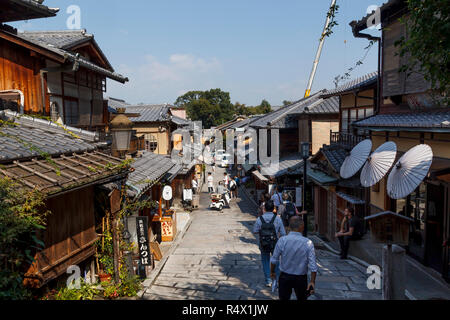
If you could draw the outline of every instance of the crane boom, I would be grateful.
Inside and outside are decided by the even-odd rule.
[[[315,76],[320,58],[323,47],[325,41],[325,37],[324,35],[328,28],[331,20],[331,16],[327,14],[327,17],[319,45],[315,58],[312,69],[305,94],[305,98],[310,96],[312,86]],[[332,0],[330,7],[331,8],[335,6],[336,2],[336,0]]]

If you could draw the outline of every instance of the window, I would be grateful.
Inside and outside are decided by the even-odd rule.
[[[146,135],[145,140],[145,150],[147,151],[154,152],[156,149],[157,151],[158,145],[157,138],[153,135],[149,134],[151,135]]]
[[[345,108],[342,112],[342,122],[341,131],[344,132],[348,131],[348,110],[346,109]]]
[[[64,99],[65,115],[65,124],[68,125],[78,125],[79,119],[78,101],[68,100]]]

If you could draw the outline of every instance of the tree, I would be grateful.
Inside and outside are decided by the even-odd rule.
[[[450,48],[450,2],[447,0],[407,0],[409,12],[400,20],[405,24],[406,28],[407,37],[403,37],[395,44],[401,48],[399,53],[402,57],[406,56],[408,61],[400,70],[405,72],[409,75],[414,72],[419,72],[423,74],[425,79],[431,82],[432,88],[436,89],[446,98],[444,103],[448,103],[450,99],[450,60],[449,56]]]
[[[258,110],[260,114],[265,114],[271,112],[272,110],[270,103],[266,100],[264,99],[258,107]]]
[[[195,121],[202,121],[205,128],[209,128],[212,126],[216,126],[232,119],[235,112],[235,106],[231,103],[230,94],[219,89],[212,89],[208,91],[191,91],[177,98],[174,106],[186,108],[189,118]]]
[[[283,106],[287,106],[292,104],[293,102],[292,101],[284,100],[283,100],[282,104],[283,102]]]

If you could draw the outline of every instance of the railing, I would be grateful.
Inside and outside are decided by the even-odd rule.
[[[343,132],[334,132],[330,131],[330,144],[333,145],[337,145],[336,144],[344,146],[348,148],[352,148],[362,141],[369,138],[369,136],[365,134],[355,135],[351,133]]]

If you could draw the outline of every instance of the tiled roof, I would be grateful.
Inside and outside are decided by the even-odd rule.
[[[388,13],[389,9],[394,8],[399,8],[406,7],[406,0],[390,0],[378,6],[380,7],[381,21],[384,21]],[[358,21],[352,21],[350,24],[355,31],[358,32],[367,29],[367,20],[372,16],[374,12],[372,11],[373,12],[369,13],[360,20]]]
[[[130,173],[127,181],[127,185],[135,191],[137,196],[145,192],[150,188],[168,173],[175,165],[175,164],[170,157],[157,154],[150,152],[144,152],[141,158],[136,159],[132,166],[135,170],[134,172]]]
[[[228,129],[247,128],[252,123],[260,118],[263,115],[253,115],[248,118],[234,123],[225,128],[225,129],[229,130]]]
[[[121,160],[95,151],[81,154],[75,154],[68,156],[62,155],[57,157],[53,157],[51,161],[44,159],[35,159],[23,161],[17,161],[0,166],[0,176],[9,177],[27,190],[37,189],[47,195],[52,195],[75,188],[92,184],[101,184],[116,180],[118,175],[125,175],[129,169],[120,167]]]
[[[330,90],[321,95],[324,98],[329,97],[346,93],[358,90],[360,90],[377,83],[378,74],[377,72],[373,72],[360,77],[359,77],[340,86],[334,89]]]
[[[181,118],[177,116],[172,115],[171,118],[172,122],[180,126],[191,126],[192,121]]]
[[[0,113],[0,118],[13,124],[0,127],[0,163],[4,163],[37,157],[41,157],[45,153],[51,156],[68,155],[75,153],[79,153],[90,152],[96,150],[96,145],[91,142],[99,140],[95,133],[65,126],[60,127],[53,123],[45,120],[37,119],[23,115],[19,117],[17,113],[8,111],[4,111]],[[81,139],[75,138],[73,135],[80,137]]]
[[[141,115],[138,117],[130,117],[130,120],[136,123],[139,122],[162,122],[170,120],[170,106],[165,104],[159,105],[144,105],[126,106],[126,113],[137,113]]]
[[[346,150],[342,147],[338,145],[334,145],[332,146],[325,146],[325,147],[321,149],[322,155],[323,154],[329,163],[336,172],[340,172],[340,169],[347,155],[347,154]]]
[[[36,42],[42,42],[60,49],[69,49],[73,47],[82,43],[87,42],[94,39],[94,35],[86,33],[86,30],[62,30],[60,31],[25,31],[21,34],[27,39],[32,40]]]
[[[0,22],[10,22],[14,21],[34,19],[38,18],[51,17],[55,16],[59,9],[57,8],[50,8],[42,4],[43,1],[31,0],[1,0],[2,9],[0,12]]]
[[[293,112],[290,114],[339,114],[339,98],[334,96],[326,99],[320,99],[318,100],[314,103],[308,106],[304,107],[302,111],[298,113]]]
[[[417,128],[440,131],[438,130],[450,131],[450,110],[445,110],[441,111],[416,112],[412,113],[386,114],[376,115],[353,123],[357,127],[361,127],[377,129],[378,128],[410,128],[419,129]]]
[[[275,169],[274,168],[262,167],[261,171],[264,175],[274,177],[280,177],[286,175],[303,175],[303,159],[299,153],[294,153],[279,159],[279,167]]]
[[[337,195],[341,198],[352,204],[360,205],[365,204],[365,201],[357,198],[354,196],[346,194],[342,192],[336,192],[336,196]]]
[[[82,31],[54,31],[52,32],[16,32],[12,34],[21,39],[55,53],[63,58],[71,62],[77,62],[80,66],[104,75],[104,76],[122,83],[129,81],[129,79],[115,72],[98,46],[95,44],[101,54],[104,58],[108,66],[108,68],[101,67],[82,56],[64,48],[73,40],[72,42],[81,41]],[[58,34],[76,34],[75,38],[71,40],[63,38],[64,39],[59,39],[56,37],[48,37],[45,35]]]
[[[109,112],[115,113],[118,107],[119,108],[125,108],[130,105],[124,100],[110,97],[107,98],[108,104]]]
[[[315,170],[311,169],[307,171],[307,173],[308,177],[312,179],[322,185],[331,184],[337,182],[338,179],[327,174],[319,170]]]
[[[320,99],[320,94],[324,94],[324,91],[321,91],[307,98],[304,98],[292,104],[266,114],[260,117],[255,121],[251,123],[251,127],[260,128],[288,128],[296,125],[296,122],[294,118],[289,116],[296,114],[302,113],[306,107],[312,105]]]

